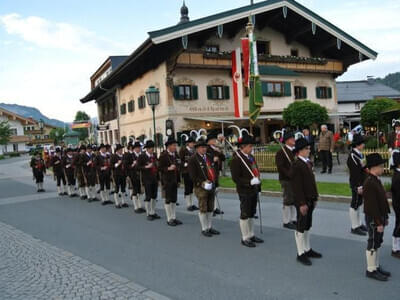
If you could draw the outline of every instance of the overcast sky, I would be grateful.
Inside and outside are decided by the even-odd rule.
[[[81,105],[78,100],[87,94],[90,88],[89,77],[109,55],[129,55],[147,36],[147,32],[176,24],[179,19],[180,0],[67,0],[0,0],[0,102],[13,103],[37,107],[47,116],[70,122],[77,110],[85,110],[93,117],[98,113],[94,104]],[[313,0],[298,1],[379,53],[378,60],[360,63],[350,68],[339,80],[356,80],[365,79],[367,75],[382,77],[389,73],[400,71],[400,25],[399,18],[400,0],[337,0],[333,1]],[[250,0],[186,0],[191,19],[197,18],[248,4]]]

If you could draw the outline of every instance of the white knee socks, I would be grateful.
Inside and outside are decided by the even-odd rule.
[[[367,266],[367,270],[368,272],[372,272],[376,271],[378,266],[377,265],[377,251],[373,250],[367,250],[366,253]]]
[[[304,233],[302,233],[295,231],[295,239],[297,248],[298,256],[300,256],[304,254],[305,252],[304,246],[305,242],[304,243],[305,238],[304,237]]]
[[[204,231],[208,230],[208,226],[207,213],[200,213],[199,211],[199,219],[201,224],[202,230],[203,231]]]
[[[245,241],[250,239],[251,238],[249,222],[249,219],[245,220],[240,219],[240,221],[239,222],[242,236],[242,240]]]
[[[171,204],[164,204],[165,209],[166,213],[167,219],[168,222],[172,220],[171,214],[172,216],[171,209]]]

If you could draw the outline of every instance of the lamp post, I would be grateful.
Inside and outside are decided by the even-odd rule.
[[[153,127],[154,141],[156,144],[156,133],[155,114],[155,107],[159,104],[160,100],[160,94],[159,89],[153,86],[151,86],[145,91],[147,100],[149,106],[151,106],[153,114]]]

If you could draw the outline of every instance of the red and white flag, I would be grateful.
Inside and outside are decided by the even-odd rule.
[[[243,80],[242,75],[241,56],[241,52],[240,48],[235,49],[237,50],[232,51],[232,71],[233,89],[234,101],[235,117],[239,118],[243,117]]]
[[[247,87],[249,87],[250,72],[250,42],[248,38],[242,38],[241,41],[242,50],[243,54],[243,59],[244,79],[244,85]]]

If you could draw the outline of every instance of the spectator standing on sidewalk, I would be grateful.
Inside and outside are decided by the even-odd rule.
[[[328,168],[328,173],[331,174],[332,172],[332,151],[333,153],[335,142],[334,144],[333,133],[329,131],[326,125],[322,125],[321,128],[321,132],[319,136],[319,139],[318,150],[322,163],[323,167],[321,173],[322,174],[326,173]]]

